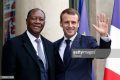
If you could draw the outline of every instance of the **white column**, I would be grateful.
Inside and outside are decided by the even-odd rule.
[[[43,10],[45,12],[46,16],[46,23],[44,28],[42,32],[43,35],[47,38],[52,41],[54,41],[62,37],[63,36],[63,32],[61,27],[60,26],[59,21],[60,23],[60,17],[59,17],[62,10],[69,7],[69,0],[16,0],[16,35],[18,35],[22,33],[26,30],[26,17],[29,10],[33,8],[39,8]]]
[[[114,1],[115,0],[96,0],[96,14],[103,13],[105,13],[109,18],[110,20],[112,16],[113,5]],[[105,61],[104,59],[98,59],[95,61],[96,69],[96,77],[97,75],[96,80],[103,80],[104,75],[104,71]],[[96,37],[99,38],[99,37],[98,33]],[[112,21],[108,22],[111,23],[111,22]]]

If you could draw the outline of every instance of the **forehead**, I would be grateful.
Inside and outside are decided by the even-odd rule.
[[[32,12],[31,10],[30,16],[32,17],[36,16],[37,18],[37,16],[40,17],[45,17],[44,13],[40,10],[33,10]]]
[[[78,15],[76,14],[69,14],[65,13],[64,15],[63,13],[62,20],[78,20]]]

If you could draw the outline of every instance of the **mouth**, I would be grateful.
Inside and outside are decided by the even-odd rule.
[[[74,31],[74,29],[67,29],[67,33],[68,32],[70,33]]]
[[[36,31],[42,30],[43,27],[41,26],[35,26],[32,28]]]
[[[36,29],[40,29],[40,26],[35,26],[32,28]]]

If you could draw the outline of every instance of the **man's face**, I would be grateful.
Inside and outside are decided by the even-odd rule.
[[[61,27],[63,28],[64,34],[67,38],[72,38],[70,37],[74,36],[78,29],[79,21],[78,22],[78,17],[75,13],[75,15],[65,13],[64,15],[63,13],[62,20],[60,23]]]
[[[40,10],[34,10],[36,11],[32,11],[30,15],[27,19],[26,22],[28,31],[36,37],[38,37],[44,27],[45,23],[45,18],[44,13]]]

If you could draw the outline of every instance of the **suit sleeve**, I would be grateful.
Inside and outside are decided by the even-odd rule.
[[[17,45],[15,44],[13,45],[12,42],[9,41],[7,42],[6,43],[3,47],[2,52],[2,76],[14,76],[15,74],[16,63],[16,59],[15,48],[12,46]]]
[[[89,39],[89,45],[91,49],[110,49],[111,44],[111,40],[108,42],[105,41],[100,38],[100,44],[98,46],[96,39],[92,37],[89,37],[88,41]]]
[[[99,48],[102,49],[110,49],[111,43],[111,39],[109,42],[103,41],[105,40],[100,39],[100,44]]]
[[[111,41],[107,42],[101,39],[100,40],[100,45],[98,45],[96,39],[95,40],[92,36],[91,38],[88,38],[92,40],[89,40],[89,44],[91,48],[92,49],[96,49],[95,52],[96,52],[95,57],[95,58],[99,59],[103,59],[108,57],[110,53],[111,49],[110,51]]]

